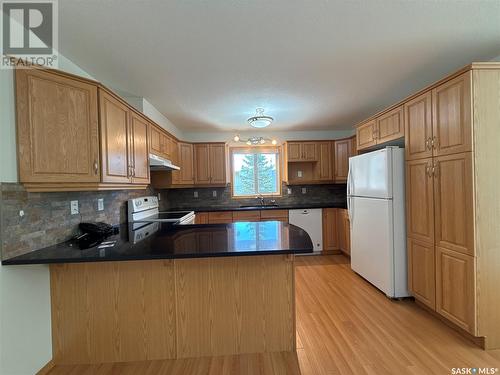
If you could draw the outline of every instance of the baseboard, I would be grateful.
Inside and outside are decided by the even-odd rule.
[[[50,361],[37,372],[36,375],[46,375],[55,367],[55,363],[52,358]]]
[[[321,255],[337,255],[343,253],[339,250],[322,250],[321,253]]]
[[[429,307],[415,298],[415,302],[421,309],[425,310],[438,319],[446,325],[451,328],[462,336],[475,344],[484,350],[486,349],[485,337],[478,337],[473,335],[442,316],[437,312],[433,310]]]

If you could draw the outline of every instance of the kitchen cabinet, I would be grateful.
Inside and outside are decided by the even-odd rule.
[[[233,212],[231,211],[221,211],[219,212],[209,212],[208,216],[209,218],[209,224],[232,223],[233,221]]]
[[[44,190],[44,184],[52,184],[54,191],[64,190],[63,185],[70,189],[77,189],[85,184],[96,186],[101,180],[99,147],[97,86],[91,83],[40,69],[19,69],[15,71],[16,93],[18,160],[19,179],[29,191]]]
[[[410,160],[423,159],[432,157],[432,91],[430,90],[403,104],[404,106],[405,138],[405,152],[406,160]]]
[[[149,155],[148,146],[148,131],[150,127],[148,122],[142,117],[133,112],[130,114],[130,141],[129,139],[132,173],[132,183],[143,183],[148,184],[150,180]]]
[[[350,223],[349,219],[348,210],[344,209],[338,209],[337,212],[338,239],[339,245],[339,249],[347,255],[350,255],[351,242],[350,235]]]
[[[436,310],[442,315],[455,324],[471,334],[476,335],[476,325],[475,316],[476,306],[475,291],[476,287],[475,282],[475,261],[474,257],[443,248],[436,247],[436,268],[437,272],[436,282],[437,286],[436,301]]]
[[[440,85],[432,90],[433,118],[433,152],[434,156],[439,156],[472,151],[471,84],[471,70]]]
[[[172,171],[172,185],[194,185],[194,152],[192,144],[183,142],[179,142],[177,145],[177,156],[175,159],[175,161],[180,168],[180,171]]]
[[[101,123],[100,129],[102,160],[102,182],[127,183],[131,182],[132,174],[132,168],[129,144],[130,137],[129,132],[129,110],[127,106],[108,92],[100,90],[99,95],[100,101],[99,108]]]
[[[159,128],[154,125],[150,125],[150,150],[152,154],[154,154],[158,156],[165,156],[163,152],[163,141],[162,132]]]
[[[435,255],[434,245],[433,242],[428,242],[422,241],[412,238],[408,238],[407,244],[408,260],[408,285],[409,289],[417,299],[435,311],[436,303],[435,297],[436,291]]]
[[[205,144],[195,144],[194,147],[195,173],[195,184],[214,185],[222,185],[226,183],[226,151],[225,144],[221,143],[209,143]]]
[[[357,150],[360,150],[374,146],[377,144],[376,131],[376,120],[372,120],[360,125],[356,129]]]
[[[208,224],[209,222],[209,213],[207,212],[196,212],[195,215],[195,224]]]
[[[474,255],[474,231],[473,192],[473,178],[472,153],[465,153],[442,156],[434,158],[433,164],[435,215],[435,238],[436,246],[445,248],[466,254]]]
[[[279,221],[288,222],[288,217],[289,215],[288,210],[281,210],[277,209],[275,210],[261,210],[260,213],[260,220],[263,221]]]
[[[429,243],[434,243],[434,181],[432,173],[432,169],[433,161],[431,157],[426,159],[414,160],[406,162],[406,216],[407,236]]]
[[[315,181],[333,181],[334,152],[332,150],[332,142],[324,141],[322,142],[317,142],[316,147],[318,155],[318,161],[315,165],[314,176]]]
[[[323,237],[323,252],[327,252],[332,251],[339,250],[339,230],[337,221],[337,217],[338,213],[336,208],[323,208],[322,211],[323,219],[322,217]]]
[[[381,144],[401,138],[405,136],[403,113],[403,105],[396,108],[385,113],[376,119],[376,132],[377,144]]]
[[[250,211],[233,211],[232,216],[234,222],[238,221],[242,222],[240,221],[246,222],[244,221],[253,222],[260,221],[261,219],[261,211],[257,210],[254,210]]]
[[[288,162],[303,162],[316,161],[318,160],[317,151],[317,147],[316,142],[287,142],[287,158]]]
[[[334,141],[334,180],[338,183],[342,183],[347,181],[349,166],[349,157],[353,156],[352,138],[345,138],[347,139],[338,140]]]

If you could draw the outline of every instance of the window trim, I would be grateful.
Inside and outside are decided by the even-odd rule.
[[[231,199],[242,199],[255,198],[261,195],[264,197],[282,197],[282,168],[281,161],[282,159],[281,146],[256,146],[252,147],[230,147],[229,152],[229,159],[230,176],[231,188]],[[267,153],[275,153],[277,156],[276,164],[278,169],[278,189],[277,193],[272,193],[244,195],[234,195],[234,178],[233,161],[233,157],[234,153],[251,153],[255,154],[262,153]]]

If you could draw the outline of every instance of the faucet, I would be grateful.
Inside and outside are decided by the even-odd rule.
[[[263,196],[261,195],[257,196],[256,198],[260,200],[260,205],[263,206],[265,205],[265,201]]]

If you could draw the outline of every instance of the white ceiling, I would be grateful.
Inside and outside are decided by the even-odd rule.
[[[60,21],[59,28],[61,52],[95,77],[112,87],[146,98],[183,131],[239,130],[248,128],[245,119],[254,113],[256,107],[263,107],[275,120],[271,130],[304,130],[347,129],[359,121],[452,71],[472,61],[484,61],[500,54],[500,1],[411,1],[377,0],[356,1],[258,0],[252,1],[232,0],[181,0],[173,1],[151,0],[59,0]]]

